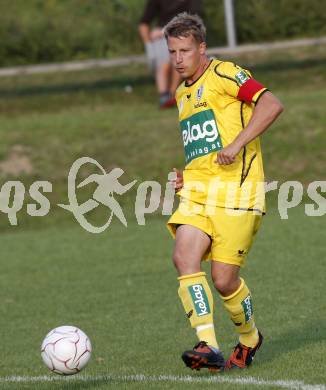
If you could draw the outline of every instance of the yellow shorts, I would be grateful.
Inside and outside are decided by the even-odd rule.
[[[240,266],[244,266],[246,257],[252,245],[254,237],[260,226],[262,215],[254,211],[242,210],[235,210],[218,207],[210,207],[181,198],[179,207],[171,217],[167,224],[167,228],[175,239],[177,226],[185,224],[193,226],[203,231],[211,237],[211,245],[204,257],[204,260],[213,260]]]

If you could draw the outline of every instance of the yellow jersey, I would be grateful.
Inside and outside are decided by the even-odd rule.
[[[267,89],[251,77],[250,72],[230,62],[225,62],[214,59],[203,73],[196,81],[190,84],[183,82],[176,91],[176,99],[179,112],[179,119],[185,154],[186,165],[183,173],[184,181],[184,188],[177,194],[182,197],[203,204],[210,204],[219,207],[253,209],[264,211],[264,194],[263,187],[264,177],[262,156],[259,138],[255,139],[245,146],[236,158],[235,162],[229,165],[221,165],[215,163],[217,152],[231,143],[250,121],[255,105],[260,97]]]

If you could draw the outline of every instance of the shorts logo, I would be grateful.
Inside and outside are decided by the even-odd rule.
[[[209,109],[195,114],[181,121],[180,124],[184,146],[185,149],[186,163],[188,163],[194,159],[218,150],[222,149],[222,144],[215,117],[213,110]]]
[[[252,317],[253,315],[253,307],[251,297],[249,294],[241,303],[242,306],[245,314],[245,322],[248,323]]]
[[[245,82],[249,80],[249,78],[247,74],[242,70],[236,74],[235,77],[239,85],[242,86]]]
[[[206,315],[210,313],[210,310],[206,293],[202,285],[203,284],[197,284],[188,287],[197,315],[200,316]]]

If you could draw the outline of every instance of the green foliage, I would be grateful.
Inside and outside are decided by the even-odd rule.
[[[27,2],[17,0],[6,4],[7,12],[0,16],[0,65],[4,65],[61,61],[75,59],[109,57],[118,54],[123,54],[142,50],[137,34],[137,24],[134,19],[135,2],[128,6],[119,0],[112,1],[96,0],[91,1],[75,0],[31,0]]]
[[[142,52],[142,44],[138,35],[137,26],[146,0],[28,0],[4,0],[0,3],[5,11],[0,14],[0,66],[50,62],[115,56]],[[251,42],[307,36],[315,36],[326,33],[326,8],[321,6],[319,0],[272,0],[235,0],[238,42]],[[225,45],[224,9],[222,0],[203,0],[204,8],[204,18],[208,31],[208,42],[210,46]]]
[[[225,26],[224,11],[223,0],[203,0],[203,13],[204,11],[203,17],[205,24],[207,28],[207,42],[209,46],[221,46],[225,45],[226,39]]]
[[[320,0],[310,0],[309,2],[305,0],[275,0],[271,1],[265,0],[248,0],[244,1],[236,0],[236,19],[238,30],[238,36],[239,42],[252,42],[267,41],[300,37],[317,36],[326,34],[326,9],[322,6]]]

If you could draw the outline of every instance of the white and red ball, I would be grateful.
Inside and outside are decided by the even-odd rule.
[[[92,349],[90,340],[84,332],[75,326],[60,326],[50,331],[45,337],[41,346],[41,355],[44,362],[49,369],[57,374],[66,375],[72,375],[81,371],[87,364],[90,358]]]

